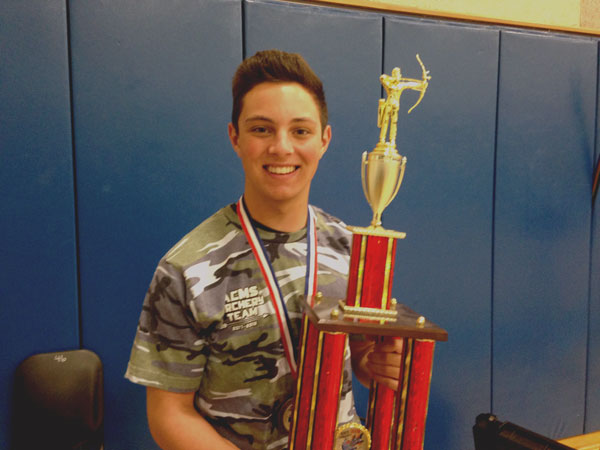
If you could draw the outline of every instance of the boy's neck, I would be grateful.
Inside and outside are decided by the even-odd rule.
[[[308,200],[303,200],[292,202],[275,202],[271,201],[267,203],[254,200],[252,197],[244,194],[244,202],[248,212],[255,221],[271,229],[283,232],[293,232],[298,231],[306,226],[308,210]]]

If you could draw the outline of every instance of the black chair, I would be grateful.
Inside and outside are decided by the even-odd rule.
[[[71,351],[37,354],[25,359],[16,369],[14,383],[12,429],[12,450],[48,449],[57,450],[100,450],[103,445],[103,377],[101,361],[96,354],[88,350],[73,350]]]
[[[575,450],[570,447],[509,422],[501,422],[493,414],[479,414],[476,419],[476,423],[473,428],[473,432],[476,450]]]

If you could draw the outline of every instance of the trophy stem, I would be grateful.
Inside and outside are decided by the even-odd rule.
[[[371,226],[374,227],[380,227],[382,224],[381,218],[383,213],[378,211],[373,214],[373,218],[371,222]]]

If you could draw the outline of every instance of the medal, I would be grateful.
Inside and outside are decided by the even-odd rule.
[[[293,413],[294,399],[290,397],[286,402],[285,401],[279,410],[278,415],[278,428],[285,431],[287,434],[290,431]]]
[[[352,422],[341,426],[336,429],[333,450],[368,450],[371,446],[371,439],[369,431],[363,426],[357,423]]]

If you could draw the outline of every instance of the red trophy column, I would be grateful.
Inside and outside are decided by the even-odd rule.
[[[289,441],[289,449],[332,449],[337,425],[337,420],[343,377],[344,355],[347,337],[346,333],[332,333],[320,331],[304,316],[300,358],[298,370],[298,381]]]

